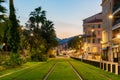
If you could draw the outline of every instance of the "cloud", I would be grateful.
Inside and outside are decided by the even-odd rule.
[[[78,25],[70,23],[61,22],[59,21],[60,22],[55,22],[55,29],[58,37],[61,38],[65,38],[77,35],[82,33],[82,26],[80,25]]]

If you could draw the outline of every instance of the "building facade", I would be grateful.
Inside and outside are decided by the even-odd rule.
[[[103,26],[102,39],[102,43],[101,41],[102,45],[102,59],[108,61],[113,61],[112,58],[113,54],[112,56],[112,49],[111,47],[112,43],[111,45],[112,33],[111,29],[112,25],[112,22],[109,17],[110,14],[111,16],[112,12],[112,7],[113,3],[112,5],[113,0],[102,0],[102,8],[103,14],[102,12],[103,16]]]
[[[112,5],[113,3],[112,7],[113,5],[112,10],[112,16],[113,14],[112,23],[112,48],[113,60],[114,62],[118,62],[120,65],[120,0],[113,0],[113,1]]]
[[[103,25],[102,40],[101,42],[102,46],[102,56],[101,67],[104,67],[106,64],[106,68],[103,68],[104,70],[112,72],[118,74],[120,74],[120,0],[102,0],[102,5],[101,3],[102,9],[103,21]],[[104,64],[104,60],[108,62],[106,62]]]
[[[99,13],[83,20],[83,28],[84,36],[83,40],[84,44],[83,48],[84,50],[83,49],[85,57],[85,58],[90,59],[100,59],[101,47],[101,42],[100,44],[102,37],[102,13]]]
[[[117,62],[120,64],[120,0],[102,0],[102,4],[103,16],[103,28],[102,37],[103,35],[102,40],[102,53],[104,57],[103,59],[108,61]]]

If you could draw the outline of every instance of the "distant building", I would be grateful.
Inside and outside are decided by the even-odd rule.
[[[83,29],[84,35],[83,33],[84,37],[83,39],[84,45],[83,47],[84,51],[83,49],[85,57],[89,59],[100,59],[101,49],[101,42],[100,44],[102,37],[102,13],[99,13],[83,20]]]

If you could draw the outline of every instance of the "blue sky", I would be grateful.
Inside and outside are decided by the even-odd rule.
[[[19,18],[20,22],[21,20],[21,25],[25,25],[25,24],[27,21],[29,17],[30,12],[34,10],[36,8],[40,6],[42,7],[42,9],[47,11],[47,18],[52,21],[53,21],[55,25],[54,25],[56,32],[57,36],[60,38],[64,38],[80,34],[82,34],[82,20],[88,17],[97,13],[101,12],[101,7],[100,5],[102,0],[14,0],[15,7],[16,9],[16,13]],[[6,4],[8,5],[8,0]]]

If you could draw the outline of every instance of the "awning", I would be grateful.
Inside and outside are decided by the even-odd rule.
[[[106,47],[102,48],[102,50],[107,50],[108,48],[109,47]]]

